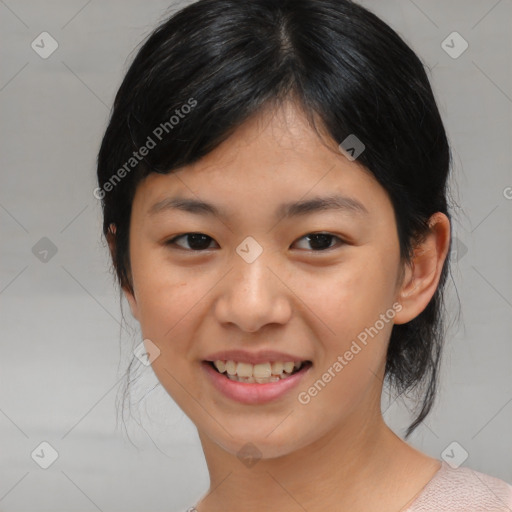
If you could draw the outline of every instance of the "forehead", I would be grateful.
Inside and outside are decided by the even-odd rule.
[[[262,112],[246,121],[224,142],[198,161],[165,175],[151,174],[140,185],[135,198],[145,213],[154,213],[163,208],[176,206],[176,198],[194,200],[196,204],[189,207],[219,216],[222,208],[223,216],[234,215],[244,209],[270,208],[275,211],[278,206],[281,216],[294,211],[292,203],[303,202],[302,211],[307,211],[306,201],[323,198],[330,198],[331,205],[344,203],[346,211],[365,213],[379,206],[389,206],[386,193],[370,172],[356,161],[349,161],[338,149],[338,144],[326,134],[319,135],[310,125],[302,112],[291,103],[285,103],[281,108]]]

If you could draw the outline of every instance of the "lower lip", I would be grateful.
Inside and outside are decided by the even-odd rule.
[[[203,362],[201,365],[215,387],[219,391],[229,398],[236,401],[247,404],[261,404],[276,400],[295,387],[309,370],[311,365],[305,367],[287,378],[274,382],[261,384],[255,383],[245,383],[231,380],[222,374],[216,371],[209,363]]]

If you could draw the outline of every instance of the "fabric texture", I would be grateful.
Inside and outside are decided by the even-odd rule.
[[[441,468],[413,500],[402,512],[512,512],[512,485],[500,479],[471,469],[467,467],[461,467],[454,469],[443,460]]]

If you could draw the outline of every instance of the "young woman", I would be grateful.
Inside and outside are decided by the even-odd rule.
[[[397,34],[376,16],[348,0],[201,0],[179,11],[154,31],[137,54],[119,90],[99,154],[97,196],[103,200],[104,228],[120,285],[141,328],[147,355],[160,382],[198,429],[210,475],[211,487],[194,509],[200,512],[233,511],[331,511],[511,510],[512,487],[501,480],[427,456],[400,439],[384,422],[380,406],[384,382],[400,393],[418,391],[418,413],[406,437],[425,419],[433,404],[443,339],[442,294],[448,270],[451,233],[447,200],[450,148],[423,64]]]

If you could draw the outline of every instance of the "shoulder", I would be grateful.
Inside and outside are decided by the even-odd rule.
[[[512,485],[498,478],[479,472],[467,467],[461,467],[454,469],[442,460],[442,466],[430,481],[417,496],[404,512],[441,512],[445,511],[456,512],[510,512],[512,508]]]

